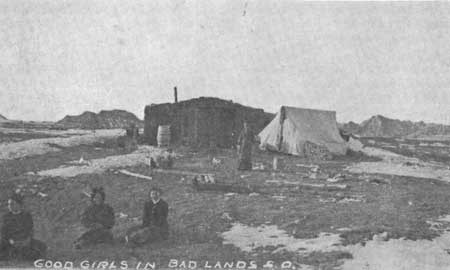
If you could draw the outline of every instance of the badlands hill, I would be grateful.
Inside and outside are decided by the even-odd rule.
[[[66,128],[93,129],[105,129],[122,128],[126,128],[133,124],[134,124],[138,127],[143,127],[143,121],[137,118],[134,114],[124,110],[102,110],[97,114],[93,112],[87,111],[79,115],[71,116],[70,115],[66,116],[55,124],[56,126]]]
[[[359,124],[352,122],[346,123],[340,126],[343,130],[365,137],[409,137],[414,138],[427,136],[444,135],[450,135],[450,126],[444,125],[442,124],[426,123],[422,121],[418,122],[406,121],[388,118],[381,115],[375,115]]]

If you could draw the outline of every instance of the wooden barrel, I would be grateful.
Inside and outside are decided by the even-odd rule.
[[[168,147],[170,144],[171,136],[170,125],[160,125],[159,127],[158,125],[157,140],[158,147]]]

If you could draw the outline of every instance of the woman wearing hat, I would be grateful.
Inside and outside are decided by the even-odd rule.
[[[144,205],[142,220],[142,225],[129,230],[125,238],[126,242],[129,243],[138,245],[143,244],[149,242],[153,242],[163,240],[168,238],[169,232],[169,228],[167,220],[168,214],[168,204],[161,198],[162,190],[157,187],[152,187],[150,191],[150,200],[146,201]]]
[[[33,239],[33,220],[31,214],[24,210],[24,200],[23,196],[14,192],[8,201],[8,212],[3,217],[3,224],[1,228],[0,259],[6,259],[33,260],[44,257],[47,247],[43,242]]]
[[[111,243],[113,240],[113,236],[111,230],[115,223],[114,211],[112,207],[105,203],[105,193],[102,187],[98,188],[94,188],[91,194],[91,204],[84,212],[82,216],[81,221],[84,227],[89,230],[79,237],[75,242],[74,247],[78,249],[92,245],[103,243]]]

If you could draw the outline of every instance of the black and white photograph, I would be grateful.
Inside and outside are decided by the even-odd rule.
[[[331,1],[257,0],[0,0],[0,269],[251,270],[450,270],[450,1]]]

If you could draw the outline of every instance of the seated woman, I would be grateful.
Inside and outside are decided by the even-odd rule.
[[[31,214],[24,210],[24,200],[23,196],[17,193],[13,193],[13,194],[8,201],[8,207],[9,211],[3,217],[3,224],[1,228],[0,256],[0,260],[18,259],[19,260],[34,260],[45,257],[47,247],[44,243],[33,238],[33,220]]]
[[[105,193],[103,188],[94,188],[91,194],[91,205],[83,212],[81,219],[82,224],[88,231],[83,234],[75,241],[74,246],[77,249],[101,243],[111,243],[113,240],[113,236],[111,230],[115,223],[114,211],[112,207],[105,203]]]
[[[131,244],[140,245],[145,243],[159,241],[167,239],[169,234],[169,229],[167,220],[168,212],[168,204],[160,197],[162,192],[158,187],[152,187],[150,191],[150,200],[146,201],[144,205],[142,221],[142,225],[130,229],[127,233],[125,238],[126,242]]]

